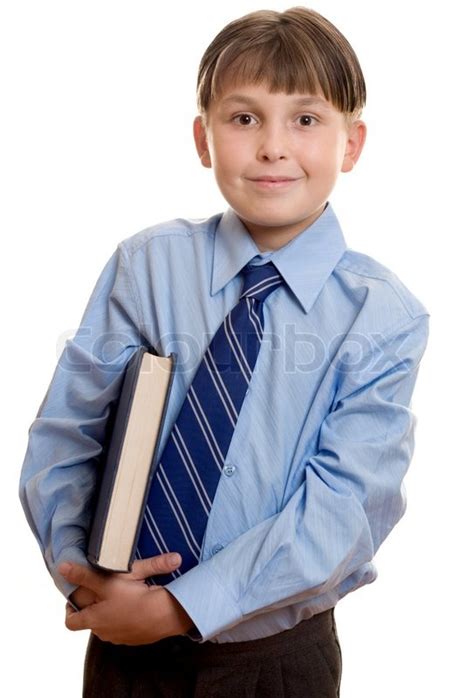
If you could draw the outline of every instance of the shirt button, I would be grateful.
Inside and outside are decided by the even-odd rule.
[[[221,550],[222,550],[224,546],[218,543],[212,549],[212,553],[213,555],[217,553]]]
[[[224,466],[223,470],[225,475],[229,477],[231,477],[233,474],[236,468],[235,466],[231,464],[228,464]]]

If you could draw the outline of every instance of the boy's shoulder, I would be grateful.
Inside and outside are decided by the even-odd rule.
[[[122,239],[119,244],[125,248],[131,257],[140,249],[148,245],[154,241],[171,236],[185,238],[200,234],[212,234],[222,214],[223,213],[219,213],[206,218],[188,218],[180,217],[159,222]]]
[[[375,301],[379,304],[386,302],[389,306],[397,305],[402,314],[406,313],[407,321],[423,315],[429,315],[428,310],[420,299],[416,297],[413,293],[398,276],[398,275],[382,263],[369,255],[347,247],[337,266],[337,270],[345,275],[347,282],[354,287],[364,288],[368,294],[372,291]]]

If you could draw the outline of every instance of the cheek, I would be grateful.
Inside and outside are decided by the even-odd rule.
[[[316,144],[311,144],[301,151],[301,156],[303,164],[309,171],[319,173],[325,173],[329,174],[334,171],[338,170],[339,153],[337,144],[325,141],[321,141]]]
[[[246,160],[246,150],[244,144],[237,139],[227,138],[214,143],[214,156],[216,168],[218,168],[223,174],[228,173],[238,172],[241,167]]]
[[[221,140],[221,151],[223,156],[230,162],[241,157],[248,150],[249,146],[248,142],[244,139],[234,136],[227,136]]]

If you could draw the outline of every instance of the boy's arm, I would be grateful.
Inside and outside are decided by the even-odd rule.
[[[340,597],[350,588],[350,575],[372,559],[378,548],[406,510],[402,482],[413,453],[416,418],[409,407],[421,359],[428,339],[429,314],[418,316],[385,337],[382,346],[365,360],[344,364],[368,367],[358,372],[341,372],[334,406],[321,426],[316,452],[302,464],[302,482],[282,510],[244,533],[221,550],[163,587],[175,596],[195,623],[204,641],[241,622],[262,613],[334,591],[340,585]]]
[[[139,311],[132,279],[129,272],[127,252],[121,243],[107,262],[96,283],[75,336],[66,342],[45,397],[30,428],[27,448],[21,472],[19,495],[28,522],[40,546],[46,564],[57,586],[66,597],[77,587],[64,580],[56,569],[62,560],[74,561],[88,566],[85,553],[91,513],[91,497],[96,486],[99,460],[112,401],[117,399],[126,362],[141,343]]]

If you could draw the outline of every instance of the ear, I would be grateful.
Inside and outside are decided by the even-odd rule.
[[[208,168],[212,167],[209,150],[206,131],[201,115],[194,118],[193,127],[193,133],[197,152],[203,166]]]
[[[367,133],[367,125],[360,119],[353,122],[348,128],[348,132],[346,146],[341,172],[347,172],[351,171],[359,158],[365,142]]]

